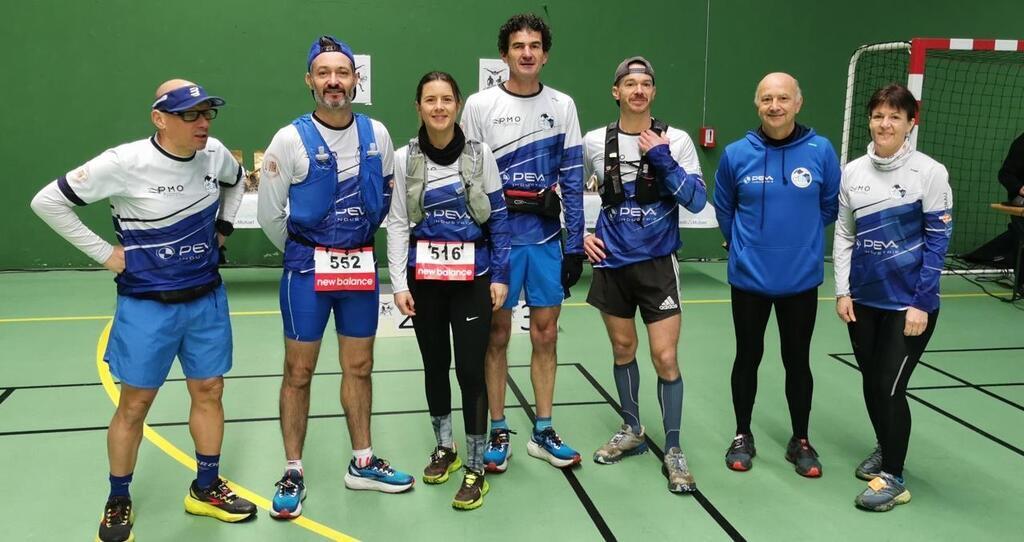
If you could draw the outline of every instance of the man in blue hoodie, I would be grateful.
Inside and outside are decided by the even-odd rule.
[[[826,226],[836,220],[841,171],[832,143],[795,121],[803,102],[798,82],[787,73],[769,73],[759,82],[754,101],[762,125],[726,148],[718,167],[713,198],[717,219],[729,251],[728,270],[736,344],[736,352],[731,381],[737,432],[726,453],[726,465],[734,471],[750,470],[756,451],[750,426],[757,385],[757,370],[763,355],[765,330],[773,305],[776,311],[781,345],[781,356],[786,372],[785,386],[793,433],[785,454],[801,476],[820,477],[823,471],[816,452],[807,439],[813,386],[808,353],[816,316],[817,288],[823,281],[823,233]]]

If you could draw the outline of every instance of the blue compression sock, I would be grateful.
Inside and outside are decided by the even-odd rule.
[[[664,429],[666,436],[665,451],[679,446],[683,396],[683,381],[681,376],[674,381],[668,381],[658,378],[657,393],[661,409]]]
[[[627,364],[623,365],[614,364],[613,374],[620,402],[623,422],[631,427],[632,431],[636,434],[640,434],[641,428],[639,417],[638,395],[639,391],[639,373],[637,361],[634,359]]]

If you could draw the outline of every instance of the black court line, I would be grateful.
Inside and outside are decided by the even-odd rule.
[[[607,542],[616,541],[617,539],[603,518],[571,468],[561,468],[560,470],[572,488],[602,537]],[[535,423],[536,417],[533,409],[510,374],[507,374],[507,383],[532,423]]]
[[[1,404],[12,395],[15,390],[14,388],[6,388],[0,396],[0,404]]]
[[[929,349],[924,351],[923,353],[946,353],[969,352],[980,352],[1003,351],[1024,350],[1024,346],[1013,346],[1011,347],[983,347],[967,348],[945,349]],[[839,353],[827,354],[833,356],[854,356],[854,352],[843,352]]]
[[[36,385],[14,386],[8,388],[14,390],[51,389],[77,387],[85,387],[102,386],[102,382],[85,382],[81,383],[51,384]],[[224,380],[260,379],[267,378],[283,378],[283,373],[264,373],[260,374],[240,375],[225,375]],[[412,372],[423,372],[423,368],[409,368],[405,369],[387,369],[373,370],[371,374],[405,373]],[[313,376],[337,376],[342,374],[341,370],[335,371],[315,372]],[[185,382],[186,378],[168,378],[164,382]],[[529,364],[511,364],[507,367],[522,368],[529,368]],[[115,380],[115,384],[120,384],[120,381]],[[558,364],[559,366],[572,364]],[[454,366],[450,370],[455,371]]]
[[[729,536],[733,540],[738,542],[747,540],[739,532],[698,488],[692,495],[704,509]],[[614,399],[582,364],[573,363],[583,376],[615,411],[618,415],[621,411],[621,407]],[[650,437],[645,435],[645,440],[648,446],[659,461],[664,461],[664,454],[662,450]]]
[[[972,383],[951,373],[924,361],[920,360],[918,363],[923,366],[959,382],[988,396],[998,400],[1019,410],[1024,411],[1024,405],[1020,404]]]
[[[927,386],[909,387],[908,391],[925,390],[963,389],[972,387],[972,385],[957,384],[950,385],[939,385]],[[997,383],[975,384],[973,386],[984,388],[991,387],[1005,387],[1024,386],[1024,382],[1010,382],[1008,383]]]
[[[908,391],[905,395],[915,401],[950,419],[1001,446],[1023,457],[1024,457],[1024,450],[1013,445],[945,410],[919,397]],[[831,357],[853,369],[859,371],[858,367],[854,364],[842,358],[843,355],[853,355],[851,354],[827,354]]]
[[[0,432],[0,437],[7,436],[29,435],[97,431],[106,431],[108,426],[85,426],[79,427]],[[237,418],[225,419],[225,424],[279,421],[279,416],[271,416],[267,417]],[[419,410],[387,411],[372,412],[370,416],[383,416],[417,414],[429,414],[429,409]],[[578,401],[557,403],[553,406],[564,407],[605,405],[604,401]],[[175,422],[163,422],[149,423],[150,428],[187,426],[189,421],[177,421]],[[345,418],[345,413],[337,413],[333,414],[310,414],[307,419],[324,419]],[[506,408],[516,408],[522,405],[518,403],[511,405],[506,405]],[[452,408],[453,412],[461,411],[462,407]]]

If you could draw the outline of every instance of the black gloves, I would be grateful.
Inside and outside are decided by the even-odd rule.
[[[584,256],[580,254],[567,254],[563,256],[562,265],[562,274],[561,279],[565,298],[570,298],[570,288],[578,282],[581,276],[583,267]]]

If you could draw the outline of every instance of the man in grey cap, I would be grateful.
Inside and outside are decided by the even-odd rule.
[[[678,205],[696,213],[706,204],[706,191],[693,143],[687,134],[651,116],[651,108],[656,92],[652,63],[639,55],[620,62],[615,72],[611,94],[621,110],[617,121],[587,133],[584,138],[584,166],[587,177],[595,176],[603,203],[594,233],[584,236],[584,251],[595,269],[587,302],[600,310],[612,345],[613,369],[624,423],[608,442],[594,453],[594,462],[611,465],[625,457],[645,453],[648,447],[644,426],[640,424],[638,400],[639,372],[636,357],[638,341],[634,316],[638,307],[650,339],[650,355],[658,378],[657,391],[666,439],[663,471],[667,477],[669,491],[686,494],[697,490],[679,443],[683,392],[683,383],[676,356],[681,320],[676,250],[681,246],[678,229]]]

